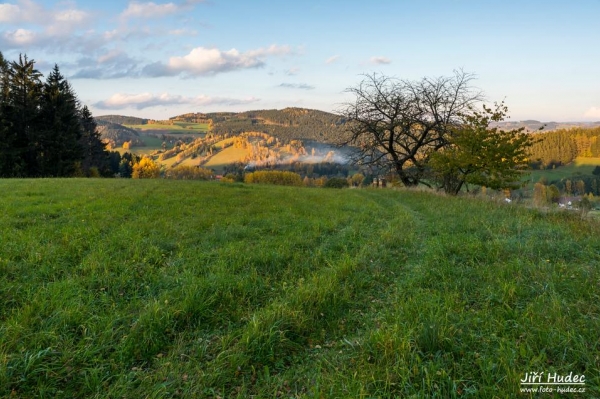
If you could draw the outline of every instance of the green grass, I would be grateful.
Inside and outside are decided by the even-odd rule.
[[[594,168],[600,164],[600,158],[590,158],[578,157],[573,163],[553,169],[529,171],[529,175],[525,179],[529,182],[534,183],[539,181],[543,176],[549,181],[559,180],[567,178],[576,178],[581,175],[591,175]]]
[[[543,397],[600,397],[600,272],[600,225],[566,213],[548,213],[475,199],[447,198],[419,192],[384,190],[335,190],[163,180],[44,179],[0,181],[0,397],[39,398],[242,398],[255,397],[348,398],[403,397],[426,398],[475,398],[542,397],[519,392],[519,379],[531,372],[586,374],[585,393]]]

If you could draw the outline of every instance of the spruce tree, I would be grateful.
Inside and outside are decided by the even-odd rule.
[[[108,154],[106,150],[106,145],[101,139],[100,134],[97,129],[97,124],[87,106],[84,106],[80,111],[80,121],[82,128],[82,135],[80,141],[81,146],[83,149],[82,169],[88,176],[93,167],[99,172],[105,175],[109,173],[110,166],[108,164]]]
[[[37,162],[37,148],[39,141],[39,118],[42,88],[41,78],[42,74],[34,68],[34,61],[28,59],[26,55],[20,55],[18,61],[9,63],[7,81],[8,89],[5,115],[10,144],[8,158],[5,162],[12,166],[10,176],[40,176],[39,169]]]
[[[13,130],[11,128],[11,122],[9,118],[10,111],[9,102],[10,85],[9,78],[9,65],[0,51],[0,177],[4,177],[11,176],[12,174],[15,161],[13,148],[14,138]]]
[[[72,176],[76,171],[83,157],[83,151],[80,141],[82,134],[82,128],[79,117],[78,101],[70,85],[60,73],[57,65],[47,77],[43,92],[40,115],[44,125],[40,127],[37,156],[41,176]]]

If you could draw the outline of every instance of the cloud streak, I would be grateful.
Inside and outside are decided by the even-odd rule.
[[[248,104],[260,101],[260,99],[254,97],[250,97],[242,99],[222,97],[214,97],[203,95],[192,97],[188,97],[166,93],[154,94],[146,92],[138,94],[117,93],[113,95],[107,100],[95,103],[94,106],[101,109],[110,110],[117,110],[125,108],[133,108],[140,110],[147,108],[162,106],[183,105],[203,106],[218,105],[226,105],[230,106]]]
[[[151,18],[160,18],[189,10],[193,8],[197,4],[205,2],[204,0],[187,0],[178,4],[172,2],[159,4],[152,2],[131,1],[125,10],[120,14],[120,18],[123,20],[134,18],[142,18],[146,19]]]
[[[281,83],[279,86],[279,87],[296,89],[311,90],[315,88],[314,86],[303,83]]]
[[[173,3],[157,4],[153,2],[140,2],[134,1],[129,3],[127,8],[121,13],[121,18],[125,19],[132,18],[153,18],[164,17],[162,16],[173,14],[179,11],[181,7]]]
[[[332,64],[337,62],[338,60],[339,62],[340,57],[339,55],[335,55],[329,58],[324,62],[327,64]]]
[[[382,65],[391,64],[391,60],[389,58],[381,56],[375,56],[370,58],[370,62],[373,64],[378,65]]]

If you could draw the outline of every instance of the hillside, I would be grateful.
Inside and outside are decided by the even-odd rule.
[[[138,132],[121,124],[109,122],[101,119],[95,118],[98,126],[98,130],[104,142],[108,143],[109,148],[121,148],[125,142],[129,142],[133,146],[142,147],[146,145],[145,141],[140,136]]]
[[[165,121],[155,121],[133,117],[112,115],[96,117],[96,121],[115,123],[130,126],[148,125],[144,129],[157,129],[161,123],[167,127],[171,126],[175,131],[178,124],[211,124],[210,129],[213,133],[235,135],[245,132],[256,132],[265,133],[286,142],[293,140],[310,140],[325,143],[333,143],[344,134],[343,119],[333,114],[317,110],[298,108],[288,108],[280,110],[259,110],[236,113],[228,112],[206,113],[190,113],[172,117]]]
[[[297,140],[310,140],[325,143],[337,143],[344,135],[344,120],[336,115],[322,111],[299,108],[286,108],[282,110],[262,110],[237,113],[225,113],[205,114],[208,118],[212,119],[214,124],[213,131],[218,134],[229,133],[234,135],[242,132],[253,131],[265,133],[284,141]]]
[[[0,180],[0,242],[0,397],[128,397],[240,398],[257,397],[389,397],[442,398],[539,397],[523,391],[520,381],[529,371],[585,376],[584,392],[568,397],[600,397],[599,341],[600,317],[599,225],[566,213],[548,213],[487,201],[443,197],[421,192],[359,189],[332,190],[184,181],[107,179]]]
[[[338,141],[344,134],[343,121],[335,115],[320,111],[296,108],[287,108],[283,110],[263,110],[238,113],[190,113],[176,116],[164,121],[145,120],[146,123],[139,125],[117,125],[106,120],[121,120],[125,122],[135,122],[135,118],[114,116],[97,118],[104,139],[112,143],[114,148],[121,148],[126,141],[129,150],[135,153],[149,155],[166,168],[171,168],[179,165],[206,166],[222,172],[236,164],[254,167],[271,167],[295,163],[313,164],[318,163],[348,163],[348,156],[351,150],[347,148],[337,148],[332,144]]]

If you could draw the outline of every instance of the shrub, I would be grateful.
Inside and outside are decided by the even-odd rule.
[[[325,188],[344,188],[349,186],[349,184],[347,180],[343,178],[332,178],[328,180],[327,180],[324,185]]]
[[[244,177],[244,182],[247,183],[272,184],[276,185],[297,186],[303,186],[303,180],[299,174],[287,171],[255,171],[257,172],[247,173]]]
[[[210,169],[202,168],[196,166],[184,165],[180,165],[176,167],[168,170],[167,170],[165,174],[165,178],[171,179],[182,180],[211,180],[213,173]]]

